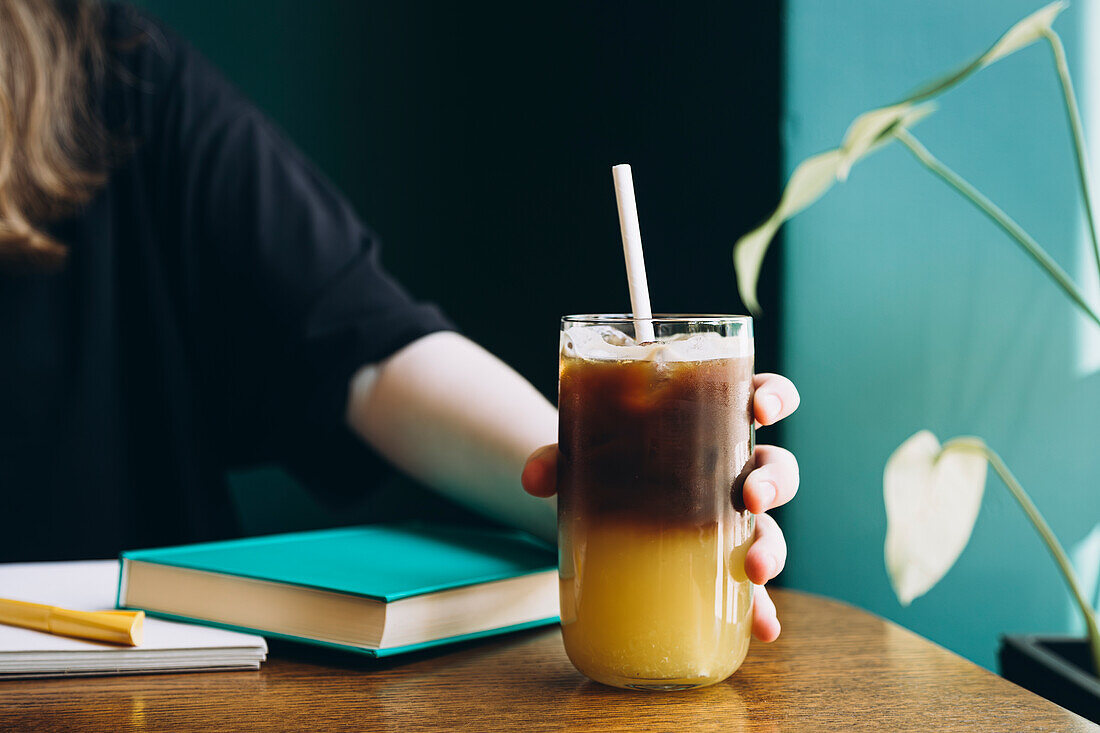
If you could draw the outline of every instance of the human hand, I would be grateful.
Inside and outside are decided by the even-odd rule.
[[[745,480],[743,494],[746,507],[757,516],[754,542],[746,555],[745,568],[748,578],[756,585],[753,608],[753,635],[762,642],[774,641],[779,635],[781,628],[774,605],[764,587],[765,583],[779,574],[784,567],[787,551],[783,534],[777,523],[766,512],[791,500],[798,489],[799,473],[796,459],[790,452],[777,446],[757,445],[754,454],[756,467]],[[754,415],[757,426],[772,425],[795,411],[801,399],[791,380],[775,374],[757,374],[754,378]],[[527,492],[538,497],[550,497],[557,491],[557,444],[540,447],[528,458],[522,474],[522,484]]]

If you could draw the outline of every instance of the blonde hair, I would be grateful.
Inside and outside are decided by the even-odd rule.
[[[45,266],[61,264],[67,248],[44,230],[42,225],[70,213],[89,200],[106,179],[107,133],[93,106],[92,83],[101,80],[104,61],[101,6],[92,0],[0,0],[0,262]]]

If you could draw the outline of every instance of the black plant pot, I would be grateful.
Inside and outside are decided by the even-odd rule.
[[[1092,661],[1087,640],[1073,637],[1022,635],[1018,636],[1002,636],[998,655],[1001,673],[1003,677],[1094,722],[1100,722],[1100,680],[1092,672]]]

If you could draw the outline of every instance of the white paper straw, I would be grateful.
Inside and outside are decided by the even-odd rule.
[[[633,183],[631,169],[628,164],[618,164],[612,168],[628,281],[632,311],[635,317],[635,337],[638,342],[650,342],[655,340],[651,319],[652,315]]]

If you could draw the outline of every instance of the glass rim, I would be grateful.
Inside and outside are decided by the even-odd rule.
[[[654,323],[693,323],[716,324],[752,324],[752,317],[745,315],[710,314],[659,313],[647,318],[638,318],[629,313],[615,313],[611,314],[582,314],[566,315],[561,318],[562,323],[581,324],[604,324],[633,323],[639,321]]]

